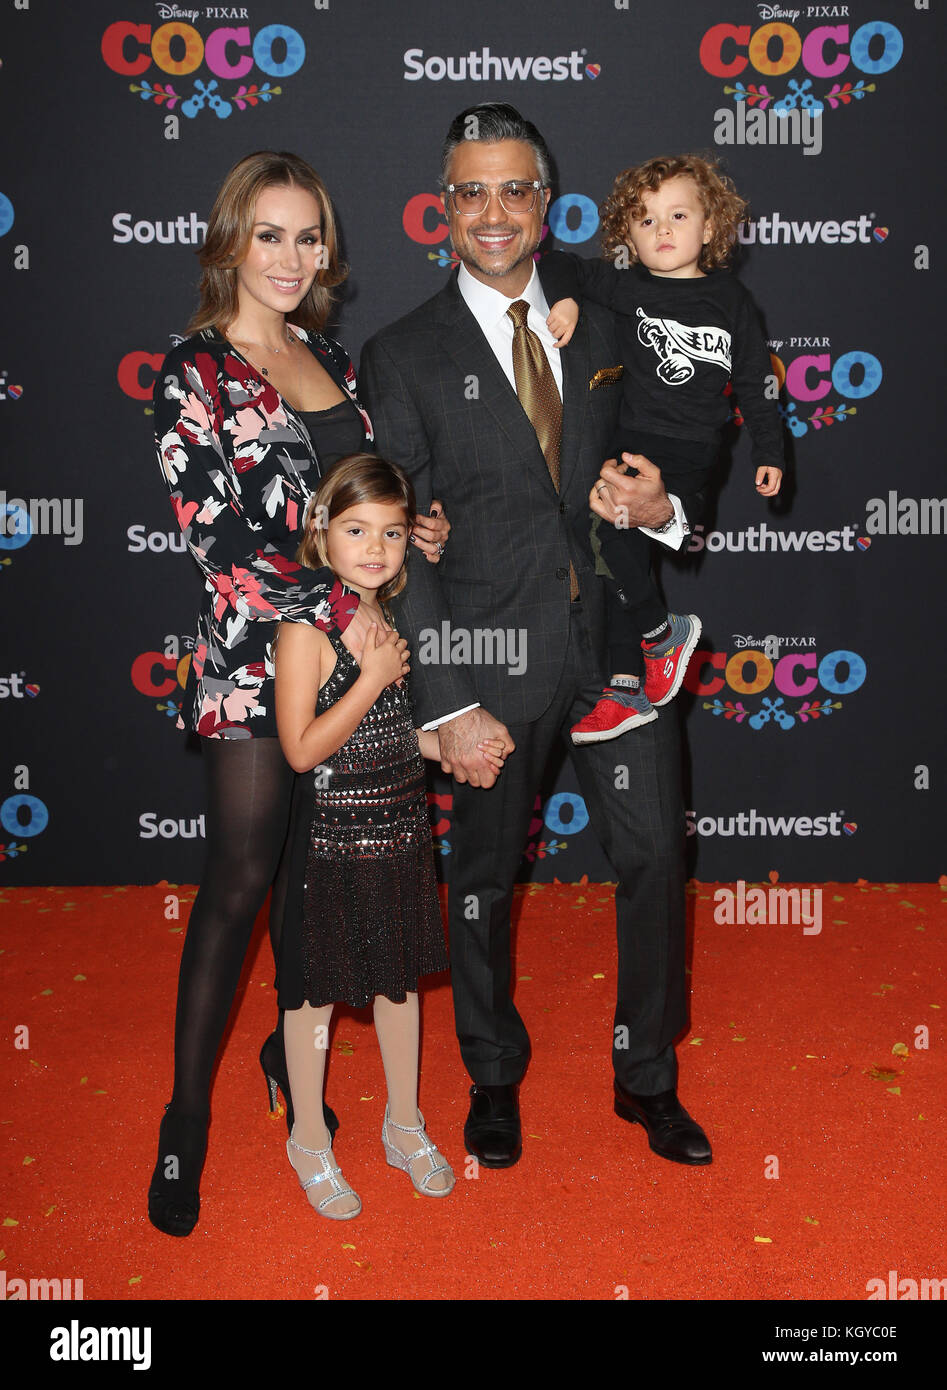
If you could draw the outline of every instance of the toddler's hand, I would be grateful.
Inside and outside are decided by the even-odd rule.
[[[359,663],[362,671],[377,687],[379,692],[391,684],[401,679],[409,670],[407,643],[395,630],[382,635],[375,622],[369,630]]]
[[[559,301],[553,306],[546,321],[547,326],[556,339],[556,347],[561,348],[567,345],[571,340],[579,316],[579,305],[574,299],[568,298]]]
[[[773,466],[763,466],[757,469],[755,482],[756,490],[763,496],[775,496],[780,490],[782,474],[782,470]]]

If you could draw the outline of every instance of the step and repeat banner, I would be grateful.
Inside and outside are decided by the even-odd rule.
[[[932,0],[874,0],[788,7],[737,0],[517,0],[257,0],[245,5],[2,0],[0,111],[7,136],[0,162],[0,284],[2,288],[0,534],[0,884],[196,881],[205,827],[199,750],[175,727],[194,631],[200,581],[176,525],[153,451],[151,395],[160,361],[196,306],[197,250],[218,183],[237,158],[261,148],[292,149],[315,165],[333,194],[351,272],[331,330],[356,359],[366,338],[440,289],[453,264],[437,191],[441,141],[453,114],[482,99],[509,100],[544,131],[557,167],[546,236],[558,246],[597,256],[598,207],[619,170],[654,155],[693,151],[719,156],[749,205],[735,266],[763,313],[792,467],[781,497],[769,504],[753,492],[749,442],[733,423],[728,475],[712,517],[660,571],[669,607],[700,614],[704,633],[681,697],[663,716],[683,719],[689,868],[702,879],[935,879],[943,870],[943,564],[947,501],[943,462],[940,270],[943,20]],[[609,879],[569,762],[550,768],[524,849],[523,877]],[[438,774],[430,794],[435,849],[443,867],[451,850],[451,785]]]

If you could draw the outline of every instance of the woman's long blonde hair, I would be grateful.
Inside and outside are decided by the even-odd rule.
[[[296,326],[321,332],[326,325],[334,299],[332,291],[346,279],[349,268],[340,261],[336,221],[328,192],[320,176],[306,161],[289,152],[260,151],[244,157],[227,173],[209,216],[204,244],[197,254],[202,268],[199,305],[188,326],[188,334],[212,327],[223,333],[238,313],[237,267],[248,254],[257,201],[263,190],[273,187],[297,187],[312,193],[319,206],[322,220],[321,239],[326,251],[326,265],[320,269],[306,297],[288,317]]]

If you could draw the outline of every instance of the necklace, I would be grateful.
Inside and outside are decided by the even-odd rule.
[[[279,348],[273,347],[251,340],[231,340],[239,347],[254,346],[278,355],[293,345],[293,340],[294,336],[288,326],[286,326],[286,334],[287,336],[285,348]],[[264,376],[269,376],[269,369],[261,364],[258,364],[260,370]]]

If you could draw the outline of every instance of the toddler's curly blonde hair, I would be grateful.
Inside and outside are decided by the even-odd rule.
[[[600,208],[602,250],[605,258],[614,259],[623,248],[633,264],[639,259],[628,238],[628,220],[638,221],[644,216],[645,195],[657,191],[666,180],[677,177],[689,177],[695,183],[704,214],[711,223],[712,234],[708,243],[702,247],[698,266],[704,272],[719,268],[726,264],[736,238],[738,225],[745,218],[747,203],[737,193],[731,179],[721,171],[716,161],[689,154],[654,158],[620,173],[615,180],[613,189]]]

